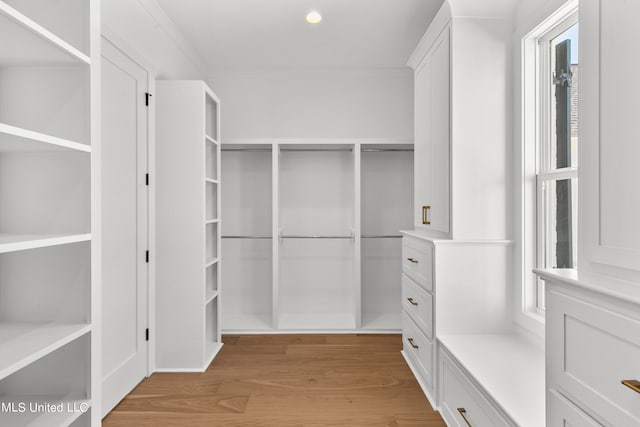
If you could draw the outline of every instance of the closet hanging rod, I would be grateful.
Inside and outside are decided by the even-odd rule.
[[[414,152],[414,148],[407,148],[399,149],[393,148],[375,149],[371,148],[373,149],[363,149],[360,151],[365,152]]]
[[[272,148],[222,148],[221,150],[223,151],[236,152],[272,152]]]
[[[361,235],[361,238],[372,238],[370,239],[377,238],[401,238],[404,236],[400,235]]]
[[[263,236],[243,235],[224,235],[220,237],[223,239],[272,239],[272,237],[270,236]]]
[[[334,236],[328,235],[330,236],[310,235],[281,235],[280,238],[283,239],[348,239],[350,240],[354,238],[354,236],[343,236],[345,235],[340,236],[338,235]]]
[[[308,149],[302,148],[281,148],[280,152],[351,152],[354,150],[351,148],[326,148],[328,149],[320,148],[312,148]]]

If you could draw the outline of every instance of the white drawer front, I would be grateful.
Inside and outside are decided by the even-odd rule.
[[[555,390],[549,390],[548,395],[547,420],[546,427],[602,427],[602,425],[596,421],[562,396]]]
[[[404,309],[412,318],[429,339],[433,339],[433,300],[432,295],[419,286],[410,278],[403,274],[402,277],[402,297]]]
[[[450,426],[467,427],[470,425],[474,427],[492,427],[509,426],[510,424],[502,418],[498,414],[470,381],[466,377],[464,373],[446,356],[441,353],[441,376],[440,383],[442,387],[440,391],[440,395],[442,399],[441,406],[442,415]]]
[[[432,291],[433,249],[428,243],[421,243],[407,238],[403,238],[402,257],[403,272],[413,279],[417,283],[428,291]]]
[[[433,387],[433,343],[424,335],[410,318],[405,311],[402,315],[403,329],[403,349],[417,364],[417,368],[421,371],[423,378],[430,388]]]
[[[561,389],[571,398],[575,398],[580,401],[582,406],[613,425],[640,425],[640,394],[622,384],[622,380],[640,380],[640,321],[550,289],[547,293],[546,325],[548,360],[547,367],[549,382],[548,387]]]

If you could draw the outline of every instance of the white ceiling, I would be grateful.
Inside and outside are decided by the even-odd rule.
[[[444,0],[160,0],[156,0],[200,54],[210,68],[285,67],[394,67],[403,66]],[[313,26],[305,22],[305,15],[312,9],[320,11],[324,18],[320,24]]]

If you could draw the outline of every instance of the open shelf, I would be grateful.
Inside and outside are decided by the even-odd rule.
[[[0,152],[44,151],[69,150],[90,153],[92,148],[85,144],[75,142],[41,133],[28,130],[2,123],[0,123]]]
[[[207,341],[205,351],[205,369],[209,366],[221,349],[223,345],[221,342],[217,342]]]
[[[321,330],[344,329],[355,329],[356,325],[353,313],[329,313],[325,314],[309,313],[282,313],[279,318],[279,328],[291,330]]]
[[[205,139],[206,141],[215,145],[218,145],[218,141],[208,135],[205,135]]]
[[[371,313],[365,312],[362,316],[362,328],[369,330],[402,330],[401,313],[396,313],[383,312],[381,313]]]
[[[61,235],[45,234],[41,235],[21,234],[0,234],[0,254],[25,250],[64,245],[81,242],[91,241],[91,234]]]
[[[90,64],[90,58],[85,54],[29,18],[19,12],[3,1],[0,1],[0,40],[11,41],[0,45],[0,62],[4,65],[31,65],[77,63]]]
[[[216,141],[218,137],[218,101],[209,92],[205,96],[205,138]]]
[[[219,258],[214,258],[209,260],[208,260],[205,265],[206,268],[208,268],[219,262]]]
[[[217,184],[220,182],[216,179],[215,179],[207,177],[206,179],[205,177],[205,181],[208,183],[213,184]]]
[[[224,315],[222,327],[224,332],[240,331],[263,330],[273,329],[271,313],[260,314],[254,313],[235,314]]]
[[[75,421],[83,415],[82,409],[86,410],[90,409],[90,401],[85,398],[76,396],[52,396],[44,395],[42,396],[29,396],[19,397],[13,396],[9,398],[2,396],[0,398],[4,404],[14,404],[17,408],[19,404],[25,404],[26,411],[22,413],[0,412],[0,425],[5,426],[18,426],[41,427],[60,426],[64,427],[69,426]],[[46,403],[58,407],[62,404],[63,412],[58,412],[31,410],[38,407],[34,405],[41,405]]]
[[[0,347],[2,351],[0,355],[0,379],[4,378],[76,339],[90,332],[91,326],[86,324],[26,323],[0,323]],[[0,422],[0,425],[12,425],[4,424]]]
[[[205,301],[205,305],[209,304],[212,300],[219,296],[219,291],[215,290],[207,289],[206,292]]]

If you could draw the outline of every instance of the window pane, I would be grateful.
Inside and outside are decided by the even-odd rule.
[[[551,128],[549,155],[549,169],[557,169],[577,166],[578,120],[579,76],[578,53],[578,24],[576,24],[551,41],[551,67],[552,79],[551,116],[550,120]]]
[[[545,233],[546,237],[545,252],[545,268],[577,268],[577,246],[576,242],[577,230],[577,179],[563,179],[555,181],[549,181],[545,183]]]

